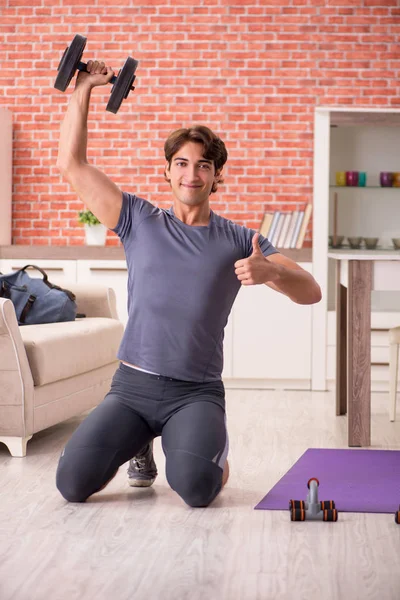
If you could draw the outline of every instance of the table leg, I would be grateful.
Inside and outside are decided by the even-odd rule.
[[[351,260],[348,264],[348,296],[347,300],[348,314],[348,366],[348,446],[370,446],[371,442],[371,299],[373,265],[373,261],[363,261]]]
[[[336,261],[336,317],[337,321],[336,328],[336,415],[345,415],[347,411],[347,288],[340,283],[340,273],[341,261]]]

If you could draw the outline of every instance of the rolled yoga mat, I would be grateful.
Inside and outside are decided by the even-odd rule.
[[[319,480],[318,500],[333,500],[338,511],[348,512],[393,513],[399,510],[400,500],[400,451],[383,450],[335,449],[315,449],[311,448],[306,451],[291,468],[266,495],[255,508],[269,510],[289,510],[289,500],[306,500],[308,491],[307,482],[314,477]]]

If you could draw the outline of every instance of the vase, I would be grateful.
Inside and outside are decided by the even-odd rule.
[[[86,245],[95,246],[104,246],[106,241],[107,232],[107,228],[103,224],[91,225],[85,224],[85,235]]]

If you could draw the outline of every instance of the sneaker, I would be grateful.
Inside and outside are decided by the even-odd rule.
[[[130,486],[135,487],[148,487],[153,484],[158,474],[153,455],[153,441],[147,445],[134,457],[130,460],[128,470],[128,481]]]

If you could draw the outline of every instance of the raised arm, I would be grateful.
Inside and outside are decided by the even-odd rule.
[[[117,225],[122,205],[122,192],[103,172],[87,162],[87,122],[91,92],[94,87],[107,84],[113,75],[112,69],[96,61],[89,61],[87,67],[89,72],[80,72],[63,121],[61,125],[57,165],[63,176],[67,180],[88,209],[108,228],[113,228]]]

